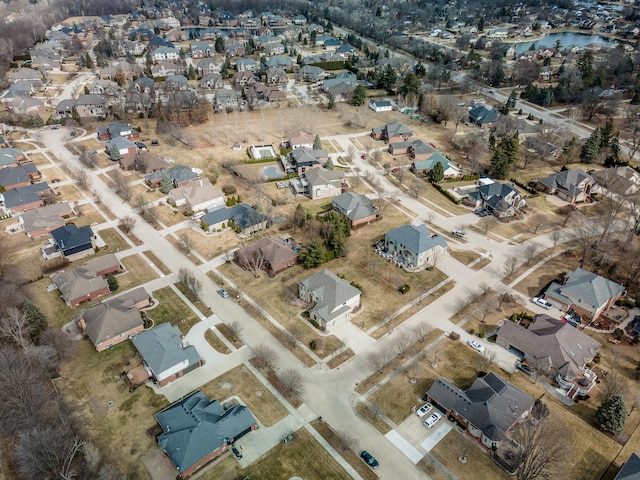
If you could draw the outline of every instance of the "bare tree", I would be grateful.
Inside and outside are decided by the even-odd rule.
[[[140,216],[146,221],[150,223],[154,223],[158,220],[155,212],[149,201],[145,195],[141,193],[137,195],[133,200],[134,207],[138,209]]]
[[[257,278],[260,276],[260,272],[265,265],[266,260],[265,256],[263,252],[259,250],[254,250],[251,255],[243,259],[242,265],[253,273],[254,277]]]
[[[491,287],[488,283],[483,281],[478,285],[481,291],[481,293],[480,297],[483,298],[484,298],[491,289]]]
[[[563,237],[563,233],[559,230],[554,230],[551,234],[552,246],[552,250],[556,250],[555,249],[562,239]]]
[[[514,430],[512,437],[518,447],[518,456],[520,463],[516,476],[517,480],[535,480],[547,478],[555,478],[555,474],[559,472],[566,459],[566,455],[569,454],[568,447],[572,442],[571,433],[562,427],[563,423],[548,417],[536,422],[529,420],[521,422]]]
[[[89,189],[90,185],[89,179],[88,175],[86,171],[82,169],[77,169],[73,172],[76,179],[76,182],[81,189],[85,191]]]
[[[501,312],[503,304],[508,304],[515,303],[516,297],[512,294],[510,289],[501,284],[498,289],[498,293],[497,297],[498,299],[498,303],[497,310]]]
[[[178,280],[185,285],[186,288],[197,298],[199,298],[203,286],[201,282],[192,271],[185,267],[181,267],[178,272]]]
[[[528,265],[533,261],[538,254],[539,250],[540,250],[540,246],[538,243],[534,242],[529,242],[525,248],[524,257],[525,255],[525,264]]]
[[[409,186],[409,192],[414,198],[418,198],[421,195],[425,185],[424,181],[416,177],[413,177]]]
[[[282,371],[279,377],[281,383],[284,388],[284,391],[287,396],[301,396],[304,392],[305,389],[304,382],[302,375],[296,370],[292,369],[287,369]]]
[[[575,206],[573,205],[566,205],[559,208],[558,209],[558,213],[562,218],[562,227],[566,227],[569,222],[573,217],[574,219]]]
[[[297,347],[299,334],[300,334],[299,330],[296,324],[293,324],[288,328],[287,333],[287,339],[291,348],[294,349]]]
[[[231,337],[232,341],[235,342],[239,339],[239,335],[240,335],[242,331],[242,327],[239,322],[238,320],[233,320],[226,324],[228,332]]]
[[[113,178],[115,188],[115,192],[126,201],[131,200],[132,194],[129,183],[127,177],[123,173],[119,171],[115,171]]]
[[[505,279],[509,281],[517,269],[519,261],[516,256],[510,255],[512,256],[507,257],[504,267],[504,271]]]
[[[595,226],[592,221],[589,220],[582,216],[575,224],[572,229],[571,235],[573,240],[576,242],[581,250],[580,268],[583,268],[593,241],[593,239],[596,234]]]
[[[135,226],[136,222],[135,218],[131,216],[126,216],[122,218],[121,217],[119,224],[120,229],[125,233],[130,233]]]
[[[600,387],[599,395],[603,403],[616,396],[624,396],[627,391],[627,387],[625,379],[618,371],[617,365],[613,365],[609,372],[602,379]]]
[[[27,315],[18,309],[13,307],[9,307],[4,314],[0,316],[0,336],[11,340],[14,344],[23,349],[30,344],[30,336],[31,328]]]
[[[189,255],[191,252],[193,248],[193,243],[191,237],[185,232],[178,234],[178,243],[180,248],[185,254]]]
[[[378,372],[382,373],[389,362],[390,358],[388,353],[386,349],[382,349],[380,350],[376,350],[372,352],[367,356],[367,360],[368,364]]]
[[[412,328],[412,332],[416,341],[420,343],[423,343],[425,339],[433,329],[426,321],[421,321]]]
[[[404,358],[406,354],[409,349],[413,344],[415,340],[411,336],[410,334],[403,330],[402,330],[397,333],[393,339],[392,343],[392,347],[394,351],[400,358]]]
[[[352,450],[351,451],[359,451],[358,445],[357,438],[349,432],[342,430],[336,430],[335,434],[339,442],[339,447],[344,451]]]
[[[478,370],[482,372],[487,372],[493,364],[495,360],[497,354],[493,351],[485,350],[483,352],[478,354],[477,359]]]
[[[535,214],[537,215],[534,215],[530,218],[528,223],[531,230],[531,231],[534,235],[537,234],[538,230],[547,223],[547,218],[543,215],[539,214]]]
[[[480,229],[484,235],[486,235],[488,231],[494,228],[498,224],[497,219],[493,216],[487,216],[483,217],[479,220],[477,225]]]
[[[274,369],[278,360],[278,356],[275,351],[270,347],[264,344],[258,344],[254,349],[254,362],[257,368],[264,369]]]

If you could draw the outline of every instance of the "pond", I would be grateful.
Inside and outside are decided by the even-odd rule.
[[[573,32],[564,32],[560,33],[555,33],[547,34],[543,37],[535,40],[517,43],[516,45],[517,55],[526,52],[534,44],[536,49],[548,47],[555,47],[556,41],[560,40],[560,48],[566,48],[570,46],[575,46],[582,48],[589,44],[593,43],[606,46],[613,46],[617,44],[616,40],[597,35]]]

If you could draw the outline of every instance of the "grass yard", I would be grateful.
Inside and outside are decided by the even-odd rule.
[[[183,253],[187,259],[189,259],[193,264],[197,266],[202,264],[203,262],[191,252],[186,252],[182,246],[180,241],[172,235],[168,235],[164,238],[170,243],[177,249]]]
[[[169,275],[171,272],[153,252],[149,250],[147,250],[142,253],[165,275]]]
[[[379,477],[362,460],[359,456],[359,450],[357,443],[349,448],[336,433],[330,425],[320,420],[314,420],[311,425],[349,464],[361,475],[364,480],[377,480]]]
[[[104,217],[90,204],[85,204],[87,205],[82,205],[75,208],[77,214],[77,218],[72,221],[79,227],[83,226],[99,224],[105,221]]]
[[[391,427],[380,417],[378,413],[373,411],[369,406],[363,403],[356,404],[356,411],[368,422],[384,435],[390,431]]]
[[[431,480],[448,480],[451,478],[439,469],[428,455],[421,459],[417,465],[422,471],[428,475]]]
[[[55,180],[58,181],[63,181],[64,179],[63,173],[57,167],[49,165],[49,166],[45,165],[44,168],[38,168],[43,176],[42,181],[47,181],[51,186],[55,187],[57,182],[56,183],[52,182]]]
[[[354,356],[355,354],[350,348],[346,348],[346,349],[337,355],[333,357],[330,361],[327,362],[327,366],[331,369],[335,368],[341,365],[348,360]]]
[[[265,387],[263,383],[244,365],[240,365],[204,385],[200,389],[211,399],[216,399],[222,402],[231,396],[236,395],[249,407],[251,411],[264,426],[271,426],[288,416],[288,411]]]
[[[121,264],[126,268],[126,273],[116,276],[121,291],[127,290],[159,277],[156,273],[141,256],[136,254],[121,258]]]
[[[76,188],[73,184],[56,187],[54,183],[53,186],[57,194],[59,201],[65,200],[71,203],[79,201],[83,199],[82,193]]]
[[[150,478],[139,458],[157,446],[155,439],[146,432],[157,424],[152,416],[167,405],[166,399],[162,396],[155,395],[150,388],[142,387],[130,394],[120,374],[138,364],[133,346],[127,341],[101,353],[96,352],[90,341],[82,340],[72,344],[73,351],[60,369],[61,377],[56,380],[56,386],[64,395],[75,416],[80,417],[84,434],[96,445],[107,462],[118,466],[125,478],[146,479]],[[113,402],[113,406],[107,406],[107,402]]]
[[[348,474],[314,438],[304,428],[295,432],[296,440],[287,444],[280,443],[247,468],[242,470],[235,459],[230,455],[199,478],[203,480],[235,480],[241,478],[255,478],[263,480],[282,480],[297,476],[306,480],[343,480],[349,478]]]
[[[464,215],[470,213],[469,209],[455,204],[425,181],[425,183],[420,196],[448,212],[452,216]],[[444,189],[453,185],[448,184],[442,184]],[[426,206],[430,206],[428,202]]]
[[[191,242],[192,248],[204,258],[208,259],[216,257],[238,246],[240,241],[236,233],[229,229],[219,233],[212,234],[206,233],[200,229],[185,228],[176,232],[177,235],[186,235]]]
[[[162,323],[169,322],[173,325],[178,326],[182,334],[186,335],[191,327],[196,324],[199,320],[195,312],[190,309],[173,290],[171,287],[164,287],[150,293],[159,302],[158,306],[147,312],[147,317],[154,321],[154,325],[158,325]]]
[[[453,248],[449,248],[448,251],[449,255],[460,262],[464,265],[468,265],[480,257],[480,254],[472,250],[461,249]]]
[[[534,271],[530,273],[520,282],[515,287],[516,290],[528,297],[537,296],[543,288],[545,288],[551,281],[555,280],[562,274],[579,266],[579,260],[577,256],[569,255],[563,253],[554,257]],[[514,278],[523,273],[524,270],[515,273],[513,277]]]
[[[181,293],[187,297],[190,302],[203,314],[207,316],[211,315],[212,313],[211,309],[206,305],[198,298],[181,282],[176,282],[175,285]]]
[[[225,354],[230,354],[231,350],[227,346],[213,330],[216,327],[213,327],[206,330],[204,335],[205,339],[213,349],[220,353]]]
[[[57,289],[49,292],[45,291],[51,282],[50,277],[46,276],[42,279],[25,285],[26,296],[37,305],[40,310],[46,317],[49,326],[58,328],[69,322],[74,314],[74,310],[67,306],[60,296],[60,293]]]
[[[501,321],[508,319],[513,313],[526,313],[532,317],[536,314],[518,303],[504,303],[498,310],[499,302],[497,296],[485,297],[485,300],[476,304],[477,308],[469,314],[469,318],[463,327],[471,333],[471,330],[475,334],[483,336],[494,330]],[[493,295],[492,291],[489,295]]]
[[[454,429],[447,434],[433,449],[430,453],[435,457],[450,471],[460,479],[469,478],[476,480],[505,480],[512,478],[493,461],[488,453],[474,441]],[[467,463],[463,464],[458,460],[458,456],[463,455],[467,457]]]
[[[50,166],[51,164],[47,157],[45,157],[45,155],[41,153],[34,153],[28,155],[29,159],[38,167],[43,166]],[[48,179],[51,178],[55,178],[48,175],[47,174]]]
[[[121,234],[114,228],[106,228],[108,229],[101,230],[97,232],[98,234],[103,240],[107,245],[109,253],[113,252],[122,251],[126,250],[130,248],[129,244],[125,241]]]
[[[168,204],[162,204],[154,209],[155,214],[158,218],[158,221],[162,223],[167,226],[172,226],[190,219],[184,215],[183,215],[181,211],[172,209]]]

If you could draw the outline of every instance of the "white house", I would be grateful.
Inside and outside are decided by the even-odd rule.
[[[371,99],[369,102],[369,108],[375,111],[376,112],[391,111],[392,109],[392,105],[390,101],[387,101]]]

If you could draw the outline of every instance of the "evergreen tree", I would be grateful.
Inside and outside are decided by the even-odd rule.
[[[118,281],[113,273],[109,273],[106,278],[109,288],[110,291],[117,291],[119,287]]]
[[[594,85],[596,81],[596,76],[595,71],[593,65],[593,54],[590,50],[586,50],[577,60],[577,66],[580,72],[582,81],[584,87],[590,87]]]
[[[614,396],[600,405],[596,411],[594,417],[594,421],[603,431],[614,434],[619,434],[623,431],[627,416],[627,411],[624,399],[620,396]]]
[[[506,179],[510,173],[511,165],[508,156],[504,150],[500,145],[496,149],[491,159],[489,169],[489,171],[493,177],[494,176],[499,179]]]
[[[430,181],[434,183],[436,183],[442,181],[444,177],[444,169],[442,164],[439,160],[429,172],[428,175]]]
[[[306,249],[302,250],[299,256],[300,259],[305,268],[314,268],[320,265],[324,262],[326,254],[326,250],[323,244],[319,240],[315,240],[310,242]]]
[[[159,188],[162,193],[167,194],[168,194],[170,190],[174,187],[171,179],[168,174],[164,173],[161,180],[160,186]]]
[[[509,109],[511,109],[515,108],[517,97],[515,90],[513,90],[510,95],[508,99],[506,104]]]
[[[583,146],[580,153],[580,158],[581,162],[588,164],[595,163],[599,157],[601,142],[601,132],[600,128],[596,128],[592,133]]]
[[[214,47],[216,52],[221,54],[225,51],[225,46],[223,37],[219,36],[218,36],[215,41]]]
[[[28,299],[25,299],[22,309],[29,323],[29,333],[32,341],[35,345],[39,343],[40,336],[47,328],[48,324],[45,316],[38,308],[35,304]]]
[[[306,214],[301,204],[298,204],[294,212],[293,221],[293,226],[294,234],[297,228],[301,228],[305,225],[306,221]]]
[[[367,96],[367,93],[365,87],[361,85],[357,85],[354,90],[351,99],[350,103],[355,106],[360,106],[365,104]]]
[[[85,56],[85,64],[88,69],[93,69],[94,67],[94,63],[89,53],[86,53]]]
[[[327,106],[328,110],[333,110],[335,107],[335,97],[333,94],[329,93],[328,94],[328,101]]]
[[[321,150],[322,148],[322,141],[318,134],[316,136],[313,143],[313,150]]]
[[[326,169],[330,170],[334,170],[334,165],[332,159],[329,157],[327,161],[324,166]]]

